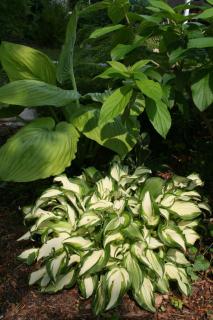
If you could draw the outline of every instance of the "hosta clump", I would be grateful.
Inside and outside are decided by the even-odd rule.
[[[82,296],[86,298],[93,296],[93,306],[95,315],[110,309],[118,304],[124,294],[129,291],[140,306],[151,311],[155,311],[154,302],[154,291],[168,292],[170,280],[175,281],[183,294],[188,295],[190,291],[190,283],[186,270],[191,263],[186,259],[187,248],[195,243],[199,236],[195,230],[198,223],[197,217],[201,214],[202,209],[208,209],[207,205],[201,201],[201,195],[193,189],[202,184],[198,176],[193,174],[186,178],[174,176],[169,180],[164,180],[159,177],[151,177],[151,171],[144,167],[139,167],[133,172],[129,172],[128,167],[122,167],[117,163],[113,163],[108,176],[104,176],[94,168],[87,168],[81,176],[70,179],[65,175],[60,175],[54,179],[55,184],[44,192],[32,207],[24,208],[25,222],[32,225],[29,231],[21,239],[40,240],[40,246],[25,251],[18,257],[29,264],[39,260],[40,269],[31,273],[29,281],[30,285],[38,283],[43,292],[56,292],[64,288],[69,288],[77,284]]]

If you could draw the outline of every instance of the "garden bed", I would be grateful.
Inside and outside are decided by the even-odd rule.
[[[27,243],[15,242],[26,230],[23,224],[21,211],[17,209],[37,197],[43,188],[45,188],[46,182],[40,182],[28,184],[10,184],[1,186],[0,227],[1,240],[0,263],[0,303],[1,307],[0,314],[0,319],[9,320],[32,320],[37,319],[42,320],[49,319],[53,320],[84,319],[96,319],[92,314],[90,301],[83,300],[75,289],[69,290],[65,290],[60,293],[52,295],[40,293],[35,287],[28,287],[28,276],[35,267],[29,267],[19,262],[16,258],[22,251],[28,247]],[[181,298],[178,293],[170,295],[158,295],[156,299],[158,310],[156,314],[150,313],[141,309],[131,300],[126,296],[119,307],[104,315],[99,319],[110,319],[114,320],[119,319],[150,319],[178,319],[197,320],[205,319],[212,320],[213,316],[213,284],[212,280],[208,278],[206,274],[202,274],[198,281],[194,284],[192,297],[186,298]],[[172,306],[171,302],[174,297],[173,303],[183,301],[183,307],[179,309]]]

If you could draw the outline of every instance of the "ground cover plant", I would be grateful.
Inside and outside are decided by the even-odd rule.
[[[154,296],[155,291],[165,293],[169,291],[169,282],[176,281],[180,291],[185,295],[189,295],[191,291],[191,275],[196,275],[193,271],[193,262],[187,259],[188,249],[194,245],[199,236],[196,230],[202,210],[209,210],[208,205],[202,201],[201,195],[194,189],[203,184],[198,175],[192,174],[186,178],[175,176],[166,181],[159,177],[151,177],[151,171],[145,167],[138,167],[131,173],[128,167],[115,162],[111,167],[109,175],[104,175],[92,167],[85,169],[81,176],[68,179],[66,175],[61,175],[54,178],[55,184],[44,192],[31,207],[26,207],[24,211],[25,222],[30,225],[29,231],[18,240],[35,240],[40,243],[39,247],[34,247],[23,252],[18,258],[29,264],[39,260],[39,269],[31,273],[29,281],[30,286],[37,283],[43,292],[53,293],[66,288],[70,288],[77,284],[84,299],[93,296],[93,309],[95,314],[99,314],[116,306],[126,292],[131,292],[134,298],[140,306],[150,311],[155,311]]]
[[[212,44],[211,30],[212,10],[207,3],[202,7],[203,13],[193,14],[186,18],[179,13],[186,6],[173,9],[162,1],[150,1],[149,6],[145,7],[145,15],[140,12],[135,12],[128,1],[103,1],[82,9],[80,5],[76,6],[71,15],[67,30],[66,40],[61,52],[58,64],[54,64],[46,55],[34,49],[2,41],[0,52],[1,63],[11,82],[0,88],[1,116],[6,116],[8,111],[17,114],[26,107],[37,108],[41,117],[24,127],[5,144],[0,150],[0,180],[23,182],[44,178],[61,173],[70,165],[76,154],[79,138],[81,134],[124,157],[135,145],[140,138],[140,127],[144,125],[138,121],[138,116],[145,112],[150,122],[158,133],[165,138],[171,126],[172,121],[170,109],[174,106],[183,109],[190,107],[195,104],[199,110],[205,110],[212,102],[211,80],[212,76],[212,62],[211,58]],[[91,33],[90,39],[96,39],[100,37],[115,34],[114,47],[111,52],[111,61],[107,61],[109,66],[99,77],[107,80],[105,92],[94,92],[81,95],[77,90],[74,72],[74,50],[76,39],[77,21],[84,16],[106,8],[112,23]],[[158,48],[153,48],[160,52],[150,51],[146,44],[152,35],[157,36]],[[139,59],[134,51],[138,48],[145,52]],[[195,57],[199,56],[203,63]],[[171,45],[169,38],[174,40]],[[72,86],[72,91],[66,88]],[[185,24],[186,19],[191,22]],[[125,40],[121,35],[125,33]],[[187,78],[188,86],[184,82]],[[119,61],[124,59],[123,64]]]

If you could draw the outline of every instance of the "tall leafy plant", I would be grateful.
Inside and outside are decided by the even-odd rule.
[[[171,119],[170,110],[173,105],[190,104],[192,95],[195,105],[202,111],[212,103],[211,81],[212,75],[211,49],[212,45],[211,28],[212,12],[208,5],[204,7],[204,11],[200,14],[187,17],[188,23],[183,23],[187,20],[179,13],[184,7],[172,8],[160,0],[150,0],[148,7],[144,8],[144,14],[135,13],[128,0],[106,0],[92,5],[81,10],[76,6],[72,13],[68,24],[65,42],[60,55],[57,66],[44,54],[31,48],[6,42],[2,42],[0,49],[0,57],[1,63],[11,82],[0,88],[0,114],[4,116],[11,110],[16,114],[20,112],[20,108],[28,107],[37,108],[40,113],[48,117],[39,118],[27,125],[11,138],[0,149],[0,179],[8,181],[30,181],[58,174],[63,171],[74,160],[80,133],[124,157],[133,147],[140,135],[140,123],[137,117],[145,111],[150,122],[160,135],[165,138],[171,126]],[[116,46],[111,50],[111,61],[107,61],[109,67],[98,77],[106,80],[111,86],[103,93],[89,93],[83,96],[78,93],[74,72],[74,53],[78,18],[99,10],[106,10],[112,24],[105,26],[94,31],[90,36],[90,41],[95,41],[101,37],[114,37]],[[149,51],[147,43],[154,34],[158,38],[157,45],[154,51]],[[198,53],[203,58],[201,63],[191,57]],[[191,79],[185,84],[185,79]],[[72,90],[66,89],[72,85]],[[139,49],[140,57],[136,54]]]

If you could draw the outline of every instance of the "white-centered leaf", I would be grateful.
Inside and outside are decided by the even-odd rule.
[[[53,251],[57,251],[59,249],[63,248],[63,242],[68,236],[68,234],[61,234],[60,237],[53,238],[49,240],[44,244],[43,244],[39,250],[39,254],[38,255],[37,260],[39,260],[44,257],[48,257],[52,252]]]
[[[78,227],[80,228],[81,227],[88,228],[92,226],[96,225],[100,223],[101,219],[100,215],[99,215],[96,213],[92,211],[91,211],[84,213],[81,217],[78,223]]]
[[[92,296],[97,286],[98,281],[98,277],[96,276],[88,276],[80,279],[78,285],[79,283],[79,288],[83,297],[87,299],[88,298]]]
[[[63,174],[63,175],[58,176],[54,178],[54,182],[60,182],[62,184],[62,188],[66,190],[71,191],[77,194],[80,194],[81,193],[81,189],[79,185],[79,184],[71,182],[67,177],[67,176]]]
[[[161,240],[167,245],[171,247],[176,247],[176,246],[180,247],[185,250],[186,250],[184,238],[182,234],[180,229],[178,227],[171,224],[170,224],[163,226],[164,225],[160,225],[158,230],[158,234]]]
[[[142,284],[140,288],[137,292],[134,292],[134,297],[138,304],[143,308],[149,311],[154,312],[155,312],[154,301],[154,289],[152,284],[149,278],[144,276]]]
[[[82,276],[87,273],[87,274],[91,274],[92,273],[97,272],[103,268],[107,261],[106,257],[107,257],[106,251],[105,251],[102,249],[94,251],[93,252],[88,254],[85,258],[82,264],[81,268],[79,272],[79,276]]]
[[[30,249],[28,249],[21,253],[18,257],[18,259],[22,260],[23,261],[29,265],[33,263],[35,261],[38,254],[38,250],[40,249],[34,248]]]
[[[55,257],[47,263],[46,268],[47,266],[47,271],[50,277],[51,278],[55,281],[56,281],[56,277],[63,264],[64,261],[67,257],[66,253],[64,251],[63,253]]]
[[[70,270],[67,274],[58,276],[56,282],[49,285],[41,291],[52,293],[58,292],[64,288],[69,288],[73,286],[76,280],[76,274],[75,269]]]
[[[46,272],[46,267],[43,267],[39,269],[40,270],[35,271],[30,274],[29,283],[29,285],[32,285],[39,281],[44,275],[47,271]]]
[[[142,284],[143,278],[143,274],[139,264],[135,257],[129,252],[125,255],[124,262],[124,266],[128,272],[129,274],[130,281],[133,291],[137,292]]]
[[[69,245],[75,249],[78,250],[87,250],[93,246],[93,242],[91,240],[83,238],[84,237],[78,236],[72,236],[74,237],[69,237],[63,241],[63,243]]]
[[[176,249],[169,249],[167,252],[166,257],[171,261],[178,264],[189,265],[190,263],[186,258],[184,254],[180,251]]]
[[[176,200],[170,208],[171,212],[172,211],[180,217],[181,219],[186,220],[190,220],[195,218],[201,214],[201,211],[197,205],[192,202],[180,201]]]
[[[106,275],[106,283],[109,300],[107,306],[106,305],[106,310],[108,310],[115,306],[127,290],[129,286],[130,282],[129,275],[125,268],[114,268],[113,269],[109,271]]]
[[[190,228],[184,228],[183,233],[185,237],[186,241],[186,243],[190,245],[194,245],[194,244],[200,237],[196,231]]]

